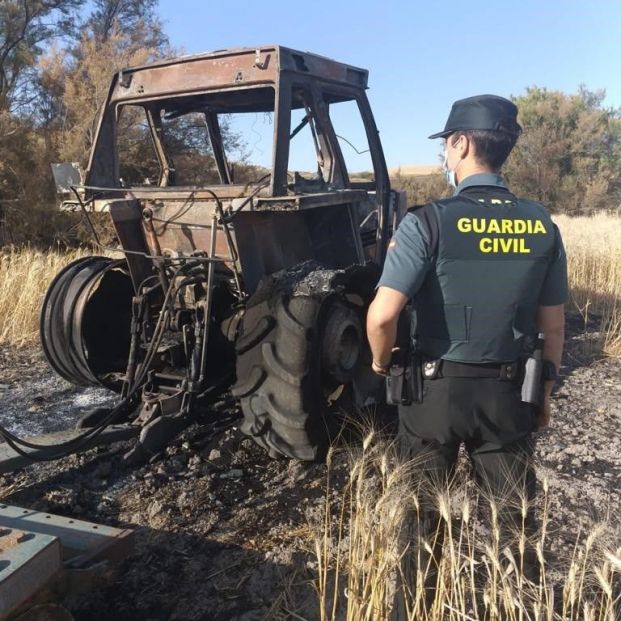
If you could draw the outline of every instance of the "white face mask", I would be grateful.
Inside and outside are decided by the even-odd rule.
[[[451,187],[457,188],[456,171],[462,161],[461,159],[453,170],[449,169],[448,164],[448,155],[445,147],[444,154],[444,160],[442,168],[444,173],[447,184]]]

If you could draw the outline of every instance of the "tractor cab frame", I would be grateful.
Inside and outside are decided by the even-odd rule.
[[[83,184],[63,201],[62,208],[109,212],[126,259],[119,264],[97,257],[70,266],[52,283],[44,304],[40,333],[49,362],[63,377],[80,384],[102,383],[119,389],[126,399],[141,391],[141,405],[132,423],[177,430],[201,398],[231,387],[246,417],[242,429],[272,453],[315,460],[325,450],[325,408],[345,386],[352,386],[353,401],[367,404],[371,385],[364,319],[384,258],[390,234],[405,211],[402,195],[392,192],[379,136],[366,94],[368,75],[366,70],[281,46],[264,46],[189,56],[124,70],[114,75],[99,122]],[[260,167],[232,159],[230,145],[239,139],[228,126],[231,115],[268,115],[273,125],[271,151]],[[350,142],[335,129],[333,109],[346,101],[363,128],[372,170],[348,171],[342,144]],[[293,170],[290,164],[301,131],[311,136],[314,170]],[[152,452],[168,432],[154,431],[152,442],[143,430],[141,441]],[[149,138],[151,153],[131,149],[134,136]],[[178,146],[193,144],[192,156]],[[187,133],[180,142],[179,126]]]

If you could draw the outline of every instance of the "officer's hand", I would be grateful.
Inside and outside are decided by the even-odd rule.
[[[549,396],[546,396],[542,405],[536,407],[536,431],[542,431],[549,427],[551,413],[550,398]]]

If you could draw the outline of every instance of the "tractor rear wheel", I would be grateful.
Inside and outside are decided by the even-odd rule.
[[[239,399],[244,417],[241,429],[274,456],[282,455],[302,460],[319,460],[325,457],[332,433],[338,426],[334,416],[330,416],[330,403],[353,378],[367,346],[363,328],[363,308],[350,304],[343,295],[334,293],[322,296],[302,295],[294,296],[278,293],[253,305],[251,301],[244,317],[237,345],[237,382],[233,388],[233,395]]]

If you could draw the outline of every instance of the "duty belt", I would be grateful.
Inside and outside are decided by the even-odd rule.
[[[519,361],[504,363],[466,363],[440,359],[423,359],[422,364],[422,374],[424,379],[435,379],[441,377],[472,378],[496,378],[502,381],[513,381],[518,380],[520,373],[521,366]]]

